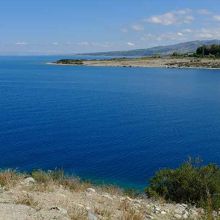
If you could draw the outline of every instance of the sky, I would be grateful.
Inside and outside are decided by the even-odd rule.
[[[121,50],[128,50],[142,48],[147,48],[160,45],[166,45],[195,40],[220,39],[220,0],[0,0],[0,55],[40,55],[69,54],[91,52]]]

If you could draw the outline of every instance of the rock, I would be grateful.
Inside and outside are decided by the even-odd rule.
[[[141,205],[141,201],[137,199],[135,199],[134,198],[133,203]]]
[[[83,204],[78,203],[72,203],[79,208],[84,209],[86,208],[82,205]]]
[[[35,178],[29,177],[24,180],[24,184],[28,185],[33,184],[36,182],[34,179]]]
[[[59,207],[53,207],[49,209],[51,210],[55,210],[59,212],[63,215],[67,215],[67,210]]]
[[[199,215],[197,211],[193,209],[190,210],[190,215],[193,217],[197,217]]]
[[[185,213],[185,209],[187,209],[185,207],[181,205],[177,205],[175,210],[175,214],[177,214],[181,215]]]
[[[104,194],[103,197],[109,199],[109,200],[113,200],[113,198],[108,194]]]
[[[126,200],[131,201],[133,200],[131,198],[127,196],[126,199]]]
[[[91,207],[88,207],[87,205],[86,209],[88,212],[91,211]]]
[[[146,219],[154,219],[154,217],[148,214],[146,215]]]
[[[162,216],[163,215],[166,215],[168,213],[165,211],[161,211]]]
[[[96,193],[96,190],[92,188],[87,188],[86,192],[87,191],[89,193]]]
[[[183,216],[179,214],[175,214],[174,217],[174,218],[179,219],[183,218],[181,217]]]
[[[218,215],[219,214],[215,211],[213,211],[212,215],[214,216],[212,217],[217,217]]]
[[[98,219],[93,212],[89,211],[88,212],[88,220],[98,220]]]
[[[154,207],[153,205],[153,211],[152,209],[153,213],[157,214],[161,212],[160,208],[155,205]]]
[[[189,215],[186,213],[184,214],[183,214],[182,218],[184,219],[188,219]]]

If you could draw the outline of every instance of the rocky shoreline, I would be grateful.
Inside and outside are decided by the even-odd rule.
[[[208,58],[203,58],[185,57],[181,58],[165,57],[161,58],[153,57],[144,57],[142,58],[123,58],[104,60],[73,60],[71,59],[59,60],[55,62],[49,64],[62,65],[83,66],[95,66],[116,67],[146,67],[151,68],[155,67],[160,68],[187,68],[208,69],[220,69],[220,59]]]
[[[9,171],[0,174],[0,219],[9,220],[16,220],[20,219],[31,220],[50,220],[54,219],[61,220],[120,220],[146,220],[153,219],[157,220],[194,219],[203,219],[204,213],[203,209],[194,207],[190,205],[184,204],[167,203],[162,200],[152,200],[145,197],[144,195],[136,197],[130,197],[118,188],[106,186],[96,186],[81,182],[77,179],[63,179],[57,178],[56,174],[48,178],[45,173],[41,172],[30,175],[19,174]],[[213,216],[218,216],[218,212],[213,212]]]

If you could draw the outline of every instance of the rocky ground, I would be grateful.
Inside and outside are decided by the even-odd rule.
[[[35,175],[36,178],[26,175],[20,175],[13,173],[7,173],[0,174],[0,220],[50,220],[54,219],[61,220],[130,220],[145,220],[149,219],[162,220],[187,219],[203,219],[204,210],[183,204],[171,204],[160,201],[154,201],[143,197],[132,198],[124,194],[121,190],[114,187],[96,187],[92,186],[88,183],[83,183],[78,180],[73,179],[60,181],[49,178],[42,177],[41,174]]]

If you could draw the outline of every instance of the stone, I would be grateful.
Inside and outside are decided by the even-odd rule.
[[[166,211],[162,210],[164,211],[161,211],[162,216],[163,215],[166,215],[167,214]]]
[[[198,212],[196,210],[192,209],[190,211],[191,216],[196,217],[198,216]]]
[[[153,211],[152,209],[153,213],[157,214],[161,212],[160,208],[155,205],[154,207],[153,205]]]
[[[182,218],[184,219],[188,219],[189,215],[186,213],[184,214],[183,214]]]
[[[91,211],[91,207],[88,207],[87,205],[86,209],[88,212]]]
[[[137,199],[135,199],[132,201],[136,204],[139,204],[140,206],[141,202],[141,201]]]
[[[26,178],[25,177],[24,183],[27,185],[34,184],[36,181],[35,182],[34,178],[30,177]]]
[[[131,198],[127,196],[126,199],[126,200],[131,201],[133,200]]]
[[[51,210],[55,210],[59,212],[63,215],[67,215],[67,210],[59,207],[53,207],[49,209]]]
[[[89,193],[96,193],[96,190],[92,188],[87,188],[86,192],[87,191]]]
[[[181,217],[183,216],[179,214],[175,214],[174,217],[174,218],[179,219],[183,218]]]
[[[89,211],[88,212],[88,220],[98,220],[98,219],[93,212]]]
[[[146,215],[146,219],[154,219],[154,217],[148,214]]]
[[[189,206],[186,204],[181,204],[182,207],[187,208]]]
[[[113,199],[110,195],[106,194],[104,194],[103,197],[109,199],[109,200],[113,200]]]
[[[177,205],[175,211],[176,214],[182,215],[185,211],[185,207],[184,207],[181,205]]]

